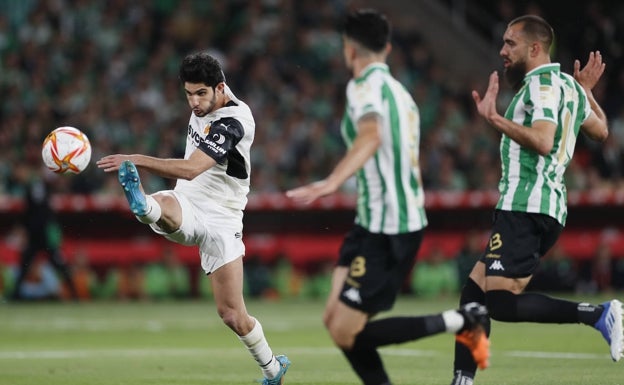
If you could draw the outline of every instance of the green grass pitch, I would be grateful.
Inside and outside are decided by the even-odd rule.
[[[155,303],[144,302],[100,303],[0,304],[0,385],[177,385],[251,385],[261,377],[259,369],[232,332],[222,324],[215,311],[214,303],[202,301]],[[478,374],[476,384],[504,385],[549,384],[581,385],[624,384],[624,362],[611,362],[607,345],[597,331],[582,325],[505,324],[494,322],[493,327],[491,367]],[[359,383],[345,359],[332,344],[321,323],[323,301],[248,301],[249,312],[259,318],[275,354],[287,354],[293,363],[286,377],[286,384],[342,385]],[[451,376],[453,340],[451,334],[442,334],[414,342],[382,348],[381,352],[394,385],[449,385]],[[456,299],[428,301],[404,296],[399,300],[393,314],[426,314],[456,307]],[[595,303],[606,298],[589,298]]]

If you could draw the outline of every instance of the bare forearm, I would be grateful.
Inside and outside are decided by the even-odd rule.
[[[336,166],[330,175],[326,179],[331,186],[337,189],[351,176],[364,166],[365,163],[375,154],[381,143],[376,125],[372,125],[367,127],[363,127],[360,133],[347,153],[343,158]]]
[[[182,159],[167,158],[167,159],[137,154],[129,155],[131,161],[138,167],[151,173],[165,178],[176,179],[193,179],[196,175],[193,170],[192,166],[188,160]]]
[[[358,171],[375,152],[377,150],[377,146],[373,143],[366,143],[359,147],[357,151],[351,151],[339,162],[331,173],[326,179],[336,190],[350,177]]]
[[[544,124],[543,127],[527,127],[516,123],[507,119],[500,115],[496,115],[488,121],[500,132],[506,135],[523,147],[534,151],[542,155],[548,154],[552,149],[554,137],[554,132],[550,132]]]
[[[586,92],[589,100],[590,104],[592,110],[601,121],[606,125],[607,123],[607,119],[606,115],[603,110],[594,97],[592,92],[590,90]]]

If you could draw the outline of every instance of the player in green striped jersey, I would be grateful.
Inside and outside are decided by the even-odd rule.
[[[424,209],[424,199],[418,162],[420,120],[416,104],[401,84],[393,78],[385,61],[390,49],[390,26],[384,15],[372,10],[361,10],[348,15],[343,32],[343,51],[346,64],[353,76],[347,87],[347,106],[342,124],[342,134],[349,150],[326,179],[287,192],[288,196],[305,204],[334,192],[350,177],[355,174],[358,187],[358,199],[355,226],[344,240],[337,265],[334,270],[331,290],[325,310],[324,321],[332,339],[343,352],[362,382],[367,385],[389,385],[390,381],[377,350],[381,346],[409,341],[443,332],[458,333],[458,337],[473,354],[475,365],[486,368],[490,345],[480,322],[485,319],[485,306],[471,304],[439,314],[422,316],[391,317],[369,321],[378,312],[391,309],[417,254],[427,222]]]
[[[520,17],[510,22],[503,36],[503,46],[500,52],[505,68],[505,77],[517,92],[503,116],[496,111],[496,104],[499,85],[497,72],[491,74],[487,90],[483,98],[474,90],[472,94],[479,114],[502,135],[500,147],[502,166],[502,174],[499,186],[501,196],[496,208],[492,233],[483,257],[476,263],[462,292],[460,303],[478,302],[486,304],[491,318],[507,322],[580,323],[592,326],[599,330],[610,345],[612,360],[618,361],[622,354],[622,305],[617,299],[600,305],[573,302],[550,297],[537,293],[523,293],[542,256],[553,246],[564,226],[567,214],[566,195],[563,174],[573,154],[576,141],[580,132],[598,141],[604,141],[608,134],[606,116],[590,91],[604,73],[605,65],[599,52],[590,53],[588,62],[582,71],[578,59],[574,64],[574,76],[561,72],[559,63],[551,63],[549,53],[554,34],[550,25],[540,17],[530,15]],[[476,368],[466,347],[456,343],[453,385],[472,385]]]

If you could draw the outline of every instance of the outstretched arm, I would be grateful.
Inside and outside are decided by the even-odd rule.
[[[167,159],[159,158],[138,154],[120,154],[108,155],[97,161],[98,168],[102,169],[106,172],[113,172],[118,170],[122,162],[126,160],[130,160],[138,167],[161,177],[175,179],[184,179],[191,180],[201,173],[212,167],[216,164],[215,160],[200,150],[196,149],[188,159]]]

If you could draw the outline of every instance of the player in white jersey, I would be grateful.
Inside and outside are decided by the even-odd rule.
[[[105,156],[96,163],[104,172],[117,172],[132,211],[140,222],[147,224],[157,233],[172,241],[186,245],[198,245],[202,268],[210,278],[218,313],[225,324],[235,332],[259,365],[264,375],[263,385],[281,385],[290,362],[286,356],[274,356],[266,340],[260,322],[248,314],[243,297],[243,258],[245,249],[242,239],[243,215],[250,183],[250,148],[254,138],[255,124],[250,108],[235,96],[225,83],[225,78],[219,62],[205,52],[189,54],[182,62],[179,75],[192,111],[188,126],[184,159],[164,159],[138,154],[118,154]],[[139,169],[167,178],[178,179],[174,189],[146,195],[140,183]]]
[[[591,91],[606,68],[598,51],[590,53],[588,62],[582,71],[578,59],[574,65],[574,77],[561,72],[558,63],[551,63],[549,53],[554,34],[550,25],[540,17],[528,15],[512,20],[505,31],[500,54],[504,62],[506,78],[517,92],[503,117],[497,113],[496,104],[499,85],[497,72],[492,73],[486,93],[482,98],[475,90],[472,94],[479,114],[501,133],[501,147],[502,174],[499,186],[501,196],[496,208],[491,236],[483,256],[476,264],[462,290],[460,303],[486,303],[491,318],[504,322],[580,323],[592,326],[600,332],[609,345],[612,359],[617,362],[622,355],[624,337],[622,331],[622,304],[617,299],[598,305],[563,300],[536,293],[524,292],[542,257],[556,242],[564,226],[567,212],[566,195],[563,174],[573,154],[577,135],[581,132],[593,139],[603,142],[608,134],[606,116],[594,98]],[[453,385],[472,385],[476,370],[468,351],[462,344],[456,344]]]
[[[324,322],[333,341],[340,348],[363,383],[367,385],[391,384],[377,349],[381,346],[405,342],[444,332],[458,333],[458,337],[473,353],[476,364],[483,368],[487,366],[489,344],[481,325],[486,313],[485,307],[470,303],[457,310],[450,310],[435,315],[400,317],[370,320],[378,312],[391,309],[416,257],[427,221],[424,208],[424,197],[418,164],[420,125],[418,108],[412,98],[400,83],[393,78],[385,62],[390,49],[390,26],[385,16],[373,10],[360,10],[347,15],[343,33],[343,47],[344,59],[353,76],[347,87],[347,105],[341,131],[349,150],[326,179],[288,191],[287,195],[296,201],[310,203],[320,197],[333,193],[350,177],[355,174],[358,187],[357,215],[354,227],[344,240],[337,265],[333,271],[332,286],[325,309]]]

